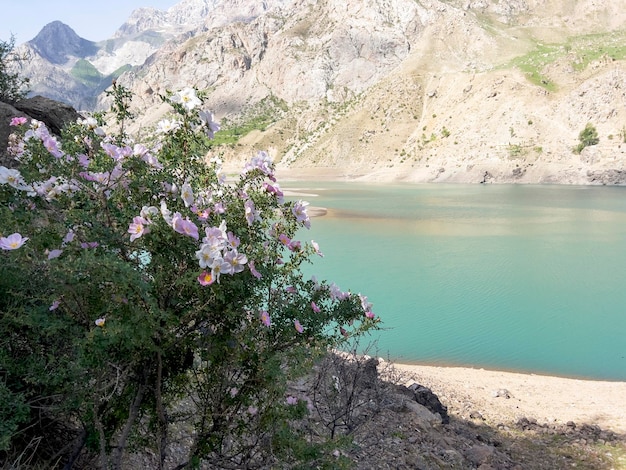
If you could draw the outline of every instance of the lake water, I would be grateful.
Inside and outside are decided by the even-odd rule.
[[[626,187],[600,187],[489,185],[390,185],[339,183],[283,183],[283,187],[308,193],[298,197],[329,210],[327,216],[314,218],[309,233],[300,232],[300,236],[317,240],[326,257],[317,259],[310,273],[335,282],[343,289],[368,295],[386,330],[376,334],[378,354],[396,361],[468,366],[575,377],[626,381]]]

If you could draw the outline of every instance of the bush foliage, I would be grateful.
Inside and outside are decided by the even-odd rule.
[[[15,102],[25,97],[28,91],[28,87],[29,79],[21,76],[19,72],[19,69],[23,62],[28,60],[27,56],[19,54],[15,52],[15,39],[13,36],[7,41],[0,40],[0,101],[9,102]]]
[[[60,138],[51,135],[42,123],[15,117],[11,151],[16,168],[0,168],[0,462],[18,467],[121,468],[129,450],[151,447],[162,467],[168,456],[174,425],[181,422],[192,429],[188,453],[176,467],[245,468],[280,463],[286,466],[309,463],[324,453],[310,451],[317,445],[289,425],[292,419],[307,413],[306,401],[285,395],[288,382],[306,373],[318,355],[379,325],[365,296],[343,292],[333,284],[305,278],[300,267],[320,254],[317,243],[299,240],[310,224],[305,201],[287,201],[275,179],[273,165],[266,153],[256,154],[232,182],[222,173],[218,157],[205,161],[206,141],[218,128],[211,113],[201,110],[202,98],[191,88],[162,97],[172,108],[172,117],[159,123],[157,143],[151,148],[132,142],[123,130],[130,114],[127,91],[116,84],[112,90],[119,133],[105,136],[102,116],[84,119],[68,127]]]

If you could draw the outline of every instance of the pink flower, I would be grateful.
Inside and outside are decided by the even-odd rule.
[[[49,252],[47,257],[49,261],[50,260],[56,258],[58,258],[63,252],[63,250],[58,249],[54,249]]]
[[[376,316],[375,315],[372,311],[367,311],[366,310],[365,315],[368,319],[372,319]]]
[[[262,311],[260,317],[261,321],[266,327],[270,327],[271,325],[271,320],[269,315],[267,311]]]
[[[128,231],[131,235],[130,240],[131,242],[139,238],[144,234],[149,233],[149,229],[144,226],[148,223],[143,217],[137,216],[133,218],[133,222],[129,226]]]
[[[97,242],[84,242],[80,245],[82,249],[97,248],[99,245],[99,243]]]
[[[350,337],[349,336],[349,334],[345,328],[341,327],[340,326],[340,331],[341,335],[345,337],[346,338]]]
[[[297,332],[299,333],[303,333],[303,328],[300,322],[296,319],[294,321],[294,326]]]
[[[199,239],[198,228],[196,225],[187,218],[183,219],[179,213],[176,213],[172,219],[172,224],[175,231],[182,234],[189,236],[197,240]]]
[[[258,412],[258,408],[255,406],[251,406],[253,405],[249,406],[248,410],[247,410],[249,414],[253,416],[257,414]]]
[[[18,233],[14,233],[6,237],[0,237],[0,248],[4,250],[14,250],[19,248],[30,238],[24,237]]]
[[[17,126],[25,124],[27,122],[27,118],[19,116],[20,117],[13,117],[10,122],[10,126]]]
[[[214,280],[210,272],[204,271],[197,278],[199,283],[203,286],[211,285],[214,281]]]
[[[317,254],[321,257],[324,257],[323,253],[320,250],[320,248],[317,242],[311,240],[311,244],[316,254]]]
[[[244,270],[244,265],[248,262],[246,255],[237,252],[233,250],[225,253],[223,257],[224,262],[229,265],[228,272],[229,274],[233,274],[241,272]]]
[[[220,126],[214,119],[213,113],[207,110],[203,110],[198,113],[199,117],[204,126],[206,126],[205,132],[210,139],[214,139],[214,133],[220,130]]]
[[[293,286],[287,286],[286,288],[286,292],[291,293],[297,293],[297,289]]]
[[[235,235],[232,232],[228,231],[227,236],[228,244],[234,249],[238,248],[240,244],[240,239]]]
[[[66,245],[67,243],[71,243],[74,239],[75,234],[72,229],[70,229],[63,239],[62,244],[62,245]]]
[[[281,243],[286,246],[289,246],[291,242],[291,240],[288,236],[284,234],[280,234],[278,238]]]
[[[309,204],[308,202],[298,201],[293,205],[292,212],[295,217],[296,217],[296,221],[302,223],[306,228],[310,228],[310,221],[309,217],[307,213],[307,207]]]
[[[49,311],[53,311],[57,309],[58,308],[60,304],[60,300],[55,300],[51,305],[49,308]]]
[[[295,405],[298,403],[298,399],[297,398],[292,396],[288,396],[286,399],[286,403],[289,405]]]
[[[317,306],[315,302],[312,301],[311,303],[311,307],[313,311],[313,312],[318,313],[321,311],[319,307]]]
[[[226,212],[223,202],[219,202],[214,205],[214,212],[218,214],[222,214]]]
[[[261,279],[261,274],[256,270],[255,266],[254,261],[250,260],[248,264],[250,270],[253,276],[258,279]]]
[[[99,327],[103,327],[105,324],[106,318],[104,317],[102,317],[95,320],[95,325]]]
[[[244,204],[245,213],[245,217],[248,225],[251,226],[255,221],[259,221],[261,220],[259,211],[256,210],[254,203],[250,198]]]
[[[237,388],[236,387],[232,387],[229,392],[230,396],[234,398],[238,393],[239,392]]]

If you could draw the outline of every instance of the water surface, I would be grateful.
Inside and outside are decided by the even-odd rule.
[[[341,183],[291,183],[283,186],[314,194],[303,197],[314,205],[328,208],[328,216],[314,218],[311,231],[300,236],[317,240],[326,256],[317,260],[311,271],[319,277],[337,282],[342,288],[366,294],[374,304],[374,310],[383,320],[386,330],[376,334],[380,354],[399,361],[480,367],[599,379],[626,380],[626,187],[599,187],[487,185],[389,185]]]

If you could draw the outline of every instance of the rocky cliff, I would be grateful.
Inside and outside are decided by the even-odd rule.
[[[34,92],[71,103],[79,109],[106,109],[108,104],[103,94],[95,105],[95,95],[120,74],[119,82],[131,88],[137,95],[135,106],[146,115],[137,128],[152,127],[167,111],[158,98],[163,92],[192,85],[209,93],[209,105],[223,121],[225,131],[236,126],[247,131],[219,149],[234,166],[258,149],[270,149],[285,174],[323,168],[337,176],[383,180],[471,182],[510,182],[621,183],[626,173],[623,163],[626,147],[625,70],[626,46],[626,0],[600,2],[590,0],[267,0],[184,0],[166,11],[145,8],[137,10],[110,40],[97,44],[97,53],[89,55],[93,45],[64,30],[62,45],[42,54],[43,47],[32,42],[30,70]],[[598,129],[600,143],[575,154],[579,134],[588,122]]]
[[[186,40],[165,45],[141,67],[122,76],[120,81],[137,93],[136,107],[149,111],[143,128],[158,120],[167,109],[157,106],[159,93],[189,85],[210,91],[209,106],[228,124],[241,125],[260,114],[270,123],[221,149],[234,164],[258,149],[271,149],[283,170],[330,168],[337,175],[353,178],[414,181],[614,183],[623,182],[626,133],[625,2],[514,0],[449,1],[437,0],[293,0],[271,3],[242,20],[219,25],[220,12],[257,3],[234,0],[217,2],[205,25]],[[598,130],[601,143],[574,154],[580,132],[590,121]]]

